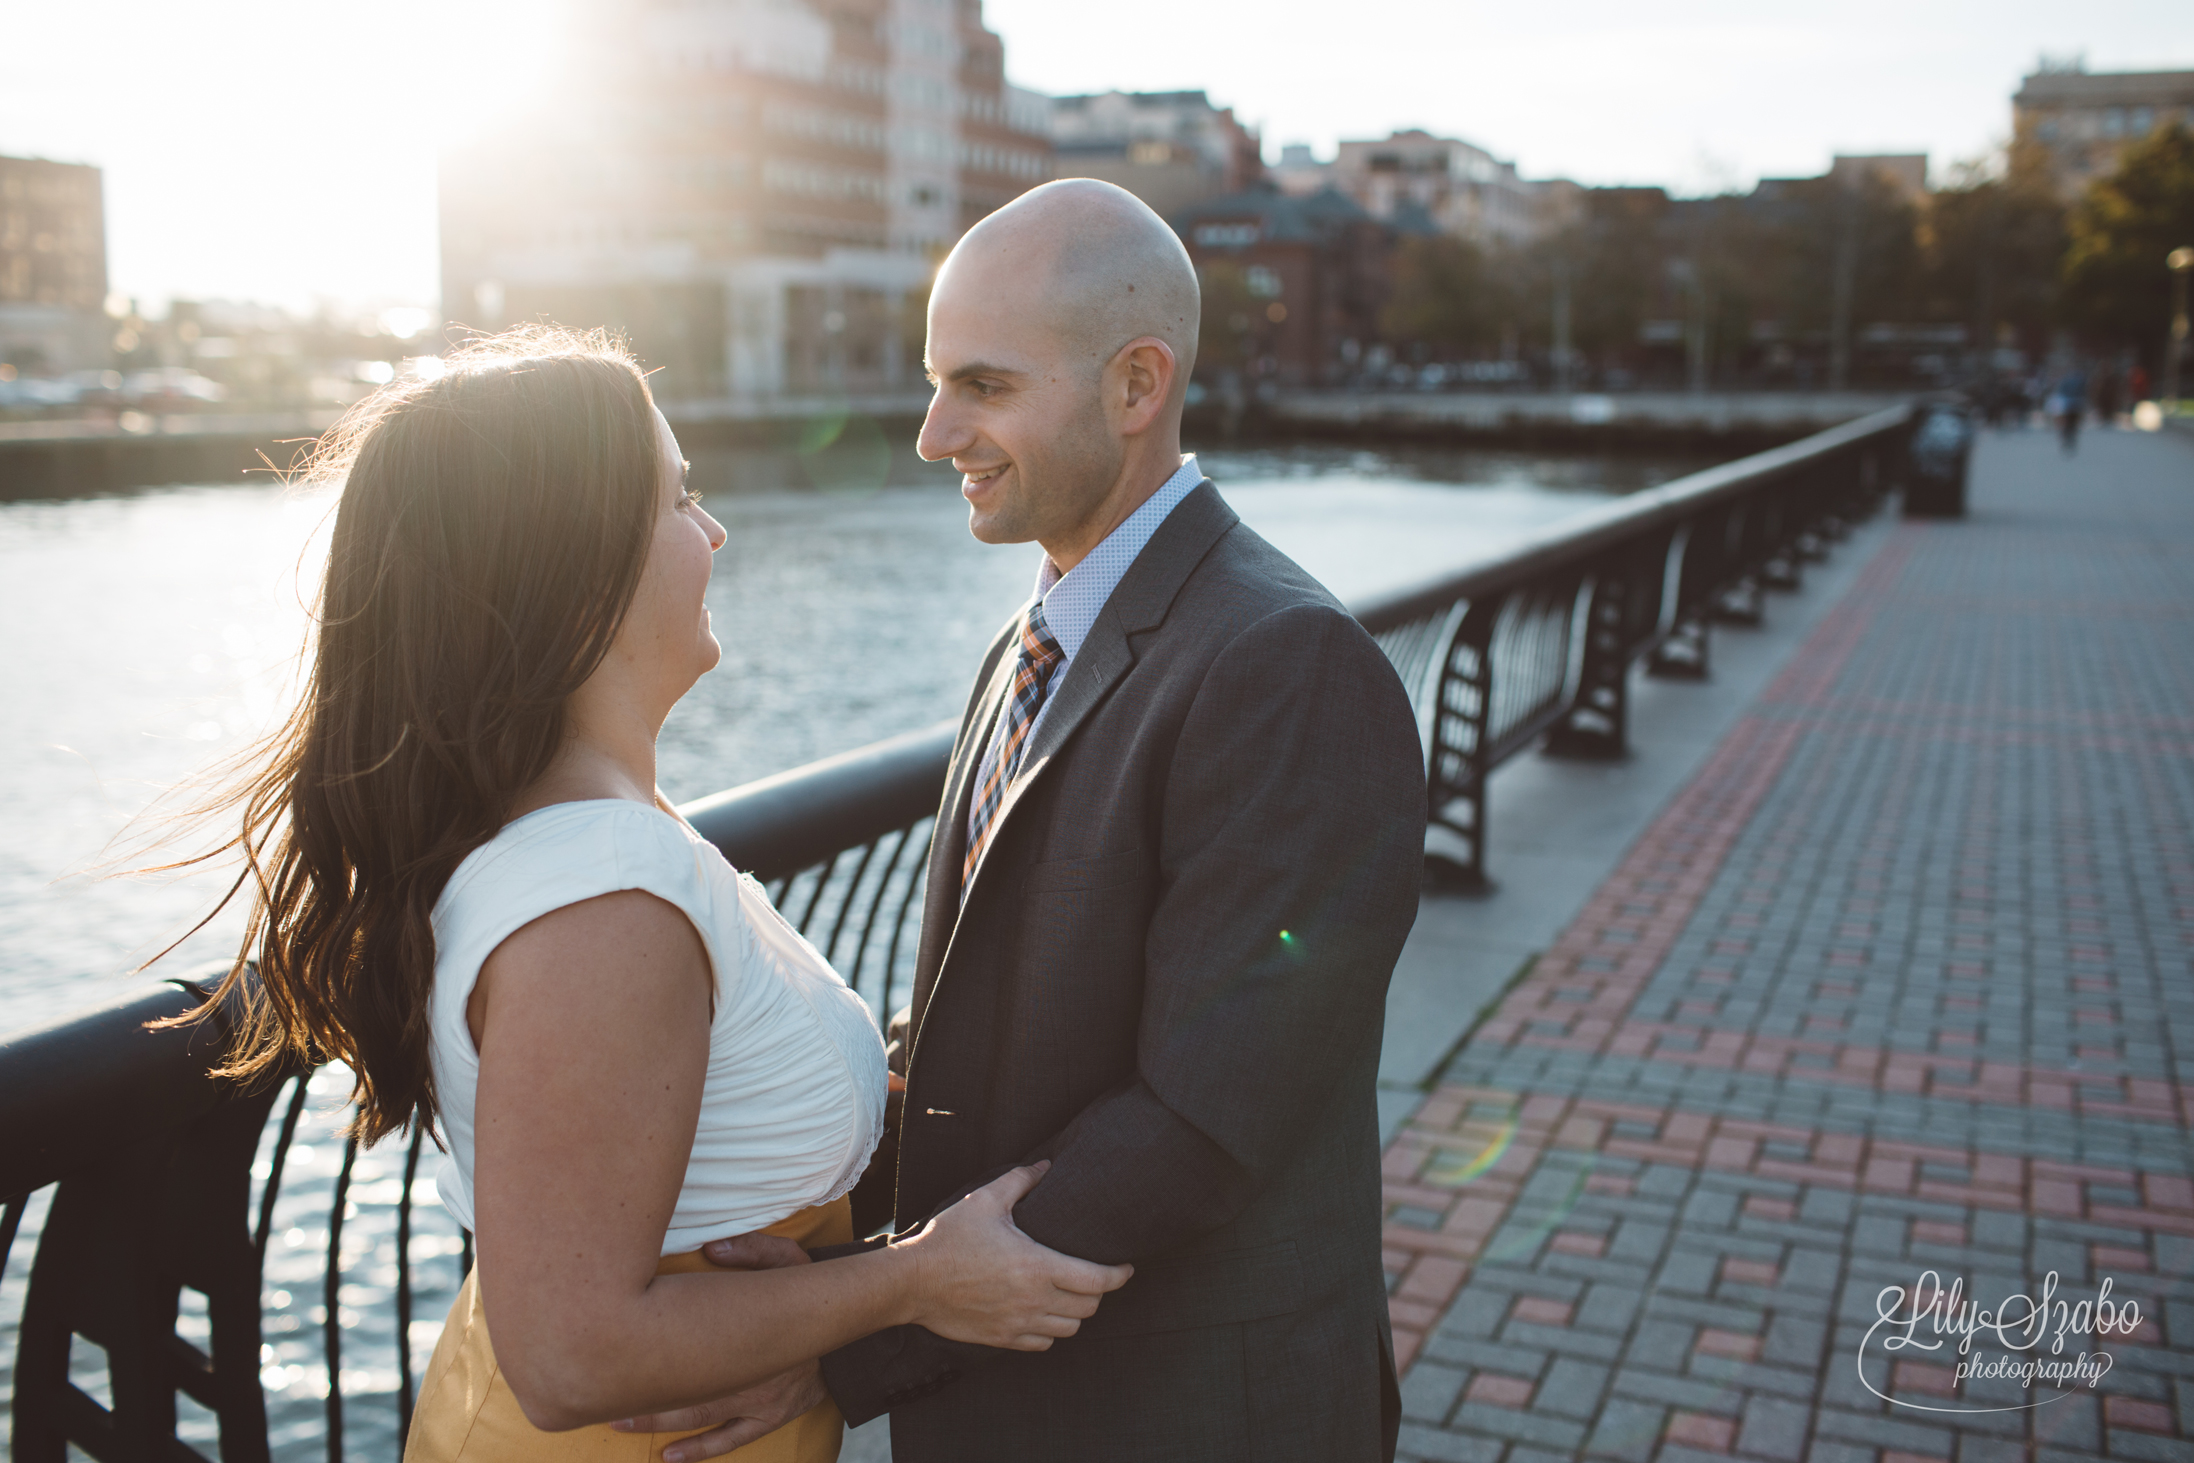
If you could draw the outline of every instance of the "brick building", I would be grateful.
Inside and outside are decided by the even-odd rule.
[[[590,74],[548,108],[495,138],[445,156],[441,190],[444,313],[457,323],[489,328],[535,318],[626,329],[669,397],[685,399],[903,390],[920,385],[920,305],[936,258],[974,221],[1052,174],[1045,101],[1006,84],[1001,42],[982,26],[979,0],[846,0],[828,7],[799,0],[582,0]]]
[[[1233,361],[1248,377],[1293,387],[1335,382],[1347,376],[1379,332],[1379,313],[1386,299],[1394,230],[1335,189],[1299,197],[1262,185],[1184,208],[1171,218],[1207,286],[1206,319],[1199,374],[1209,377]],[[1225,286],[1214,281],[1215,266],[1224,266]],[[1230,304],[1222,303],[1230,291],[1244,296]],[[1213,319],[1215,308],[1228,318]]]

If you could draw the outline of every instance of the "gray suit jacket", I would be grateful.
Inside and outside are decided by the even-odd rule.
[[[1398,1416],[1383,1277],[1375,1081],[1388,979],[1417,909],[1426,793],[1416,721],[1389,661],[1331,594],[1240,522],[1208,481],[1172,510],[1108,600],[1031,744],[961,907],[959,892],[971,781],[1013,664],[1017,620],[993,641],[965,712],[933,840],[915,992],[895,1061],[908,1079],[896,1155],[872,1165],[865,1192],[894,1184],[896,1223],[906,1230],[1010,1165],[1048,1156],[1054,1167],[1016,1212],[1023,1231],[1060,1251],[1138,1269],[1076,1336],[1037,1354],[953,1344],[915,1326],[877,1334],[823,1359],[826,1384],[852,1423],[890,1410],[897,1463],[1297,1460],[1332,1463],[1392,1458]]]

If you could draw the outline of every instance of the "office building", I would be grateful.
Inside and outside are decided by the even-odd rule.
[[[0,157],[0,363],[23,375],[56,374],[108,364],[110,320],[102,313],[108,289],[101,171],[93,166],[44,160]]]
[[[441,187],[444,315],[486,329],[539,318],[624,329],[670,399],[900,392],[921,386],[921,306],[935,263],[971,223],[1052,174],[1046,101],[1006,83],[1002,43],[984,27],[976,0],[583,0],[587,81],[494,138],[446,155]]]

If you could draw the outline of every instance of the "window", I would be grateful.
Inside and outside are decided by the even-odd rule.
[[[1253,222],[1236,223],[1213,223],[1197,225],[1194,231],[1195,241],[1201,246],[1209,248],[1241,248],[1256,243],[1261,233],[1259,225]]]

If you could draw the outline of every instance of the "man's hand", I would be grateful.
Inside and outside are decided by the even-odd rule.
[[[664,1463],[690,1463],[723,1455],[769,1434],[827,1399],[818,1364],[812,1360],[740,1392],[702,1405],[628,1419],[610,1424],[618,1432],[674,1433],[708,1429],[664,1448]],[[727,1269],[764,1270],[812,1263],[806,1251],[791,1240],[757,1231],[709,1243],[702,1252],[713,1265]]]
[[[707,1243],[701,1251],[710,1264],[723,1269],[754,1271],[793,1267],[811,1263],[811,1258],[803,1248],[792,1240],[759,1230]]]
[[[691,1463],[729,1453],[778,1429],[828,1399],[818,1363],[812,1360],[732,1396],[706,1404],[631,1419],[611,1424],[618,1431],[672,1433],[702,1428],[710,1429],[667,1446],[661,1454],[666,1463]]]

